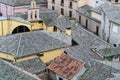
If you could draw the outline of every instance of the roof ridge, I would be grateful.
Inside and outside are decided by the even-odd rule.
[[[48,31],[47,33],[44,31],[44,32],[41,32],[51,37],[67,44],[69,44],[70,43],[63,40],[61,38],[55,37],[53,35],[48,34],[48,32],[51,33],[51,32]],[[64,36],[68,36],[65,34],[64,33],[59,33],[60,34]],[[56,35],[56,33],[58,34],[58,32],[54,32],[55,35]],[[71,38],[71,37],[69,37],[69,36],[68,37]],[[53,34],[53,33],[52,33]],[[63,34],[64,34],[64,35]]]
[[[22,37],[22,34],[20,34],[19,43],[18,44],[17,51],[16,55],[20,54],[19,53],[18,54],[19,50]]]

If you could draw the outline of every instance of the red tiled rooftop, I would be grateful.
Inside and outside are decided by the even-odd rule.
[[[55,59],[54,62],[51,63],[47,68],[52,71],[56,73],[56,74],[60,74],[58,75],[65,77],[63,78],[71,79],[79,70],[80,72],[80,70],[84,65],[85,63],[81,61],[75,59],[67,54],[64,54],[63,52],[63,54]]]

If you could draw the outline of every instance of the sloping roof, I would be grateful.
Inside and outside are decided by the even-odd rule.
[[[105,13],[106,16],[112,21],[120,24],[120,16],[119,18],[120,14],[120,7],[110,4],[105,4],[101,5],[101,7]]]
[[[0,4],[1,3],[11,6],[15,7],[20,6],[30,5],[32,0],[0,0]],[[36,0],[36,3],[39,4],[47,4],[47,0]]]
[[[120,80],[120,73],[112,73],[113,76],[109,78],[105,79],[106,80]]]
[[[31,59],[19,62],[13,62],[14,65],[22,69],[34,74],[37,73],[41,72],[45,70],[45,64],[43,64],[41,60],[38,58],[35,58]]]
[[[88,69],[86,71],[80,78],[79,80],[104,80],[110,77],[111,75],[111,73],[120,73],[120,70],[118,69],[116,69],[110,66],[104,64],[96,60],[93,60],[93,62],[92,67],[91,67]]]
[[[89,49],[82,48],[82,47],[78,45],[79,46],[75,46],[68,48],[66,48],[65,51],[66,52],[70,55],[72,56],[76,59],[84,61],[86,63],[85,66],[87,67],[91,67],[91,65],[92,61],[90,60],[94,59],[101,60],[101,57],[100,57]]]
[[[58,19],[55,20],[55,27],[59,28],[60,30],[65,31],[68,29],[66,28],[72,28],[74,25],[74,23],[70,21],[70,19],[68,17],[60,16],[56,18]]]
[[[15,21],[24,23],[32,25],[31,24],[31,23],[27,21],[20,17],[14,16],[2,16],[1,18],[0,16],[0,20],[14,20]]]
[[[79,70],[80,72],[81,67],[82,69],[85,63],[75,59],[68,55],[63,53],[63,54],[55,59],[55,61],[50,64],[47,68],[52,71],[55,72],[55,73],[60,75],[67,79],[71,79]]]
[[[104,15],[107,16],[110,21],[120,24],[120,17],[119,19],[120,13],[120,7],[118,6],[116,6],[110,3],[105,3],[101,5],[94,9],[92,10],[94,11],[101,14],[102,13],[106,14]]]
[[[55,11],[48,9],[49,8],[40,7],[40,17],[44,23],[45,23],[47,27],[50,26],[54,26],[56,18],[58,17],[58,13]],[[27,20],[28,15],[27,12],[25,13],[19,13],[15,14],[16,17],[20,17],[26,20]]]
[[[45,8],[42,8],[41,6],[40,11],[40,17],[44,22],[46,25],[47,26],[54,26],[56,18],[58,17],[58,13],[55,11]]]
[[[115,56],[116,55],[120,55],[120,49],[118,48],[107,48],[103,49],[100,49],[98,52],[101,56],[106,57]]]
[[[7,63],[5,63],[7,62],[0,59],[0,80],[38,80],[33,77],[29,76],[21,71],[15,68]]]
[[[93,11],[100,14],[102,13],[101,7],[100,6],[102,5],[98,6],[92,9],[92,11]]]
[[[82,47],[87,49],[91,48],[95,48],[99,50],[100,49],[113,47],[113,46],[100,38],[92,33],[88,31],[83,28],[82,29],[82,25],[76,24],[72,29],[72,36],[75,41]]]
[[[91,10],[94,8],[88,5],[84,5],[84,6],[78,8],[77,11],[78,12],[84,15],[91,17]]]
[[[52,50],[54,49],[63,48],[71,45],[71,37],[70,37],[63,33],[53,32],[46,31],[42,30],[44,31],[36,31],[23,33],[17,34],[6,36],[0,38],[0,51],[8,54],[12,54],[15,58],[25,57],[24,56],[35,54],[39,54],[41,52]]]

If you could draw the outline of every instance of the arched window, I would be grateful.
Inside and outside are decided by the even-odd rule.
[[[13,30],[12,34],[20,33],[25,32],[29,32],[31,30],[27,27],[22,25],[17,27]]]
[[[35,11],[35,19],[37,19],[37,11]]]

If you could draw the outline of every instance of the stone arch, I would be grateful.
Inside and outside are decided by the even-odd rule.
[[[12,31],[12,34],[20,33],[25,32],[29,32],[31,30],[29,28],[23,25],[21,25],[17,27]]]

